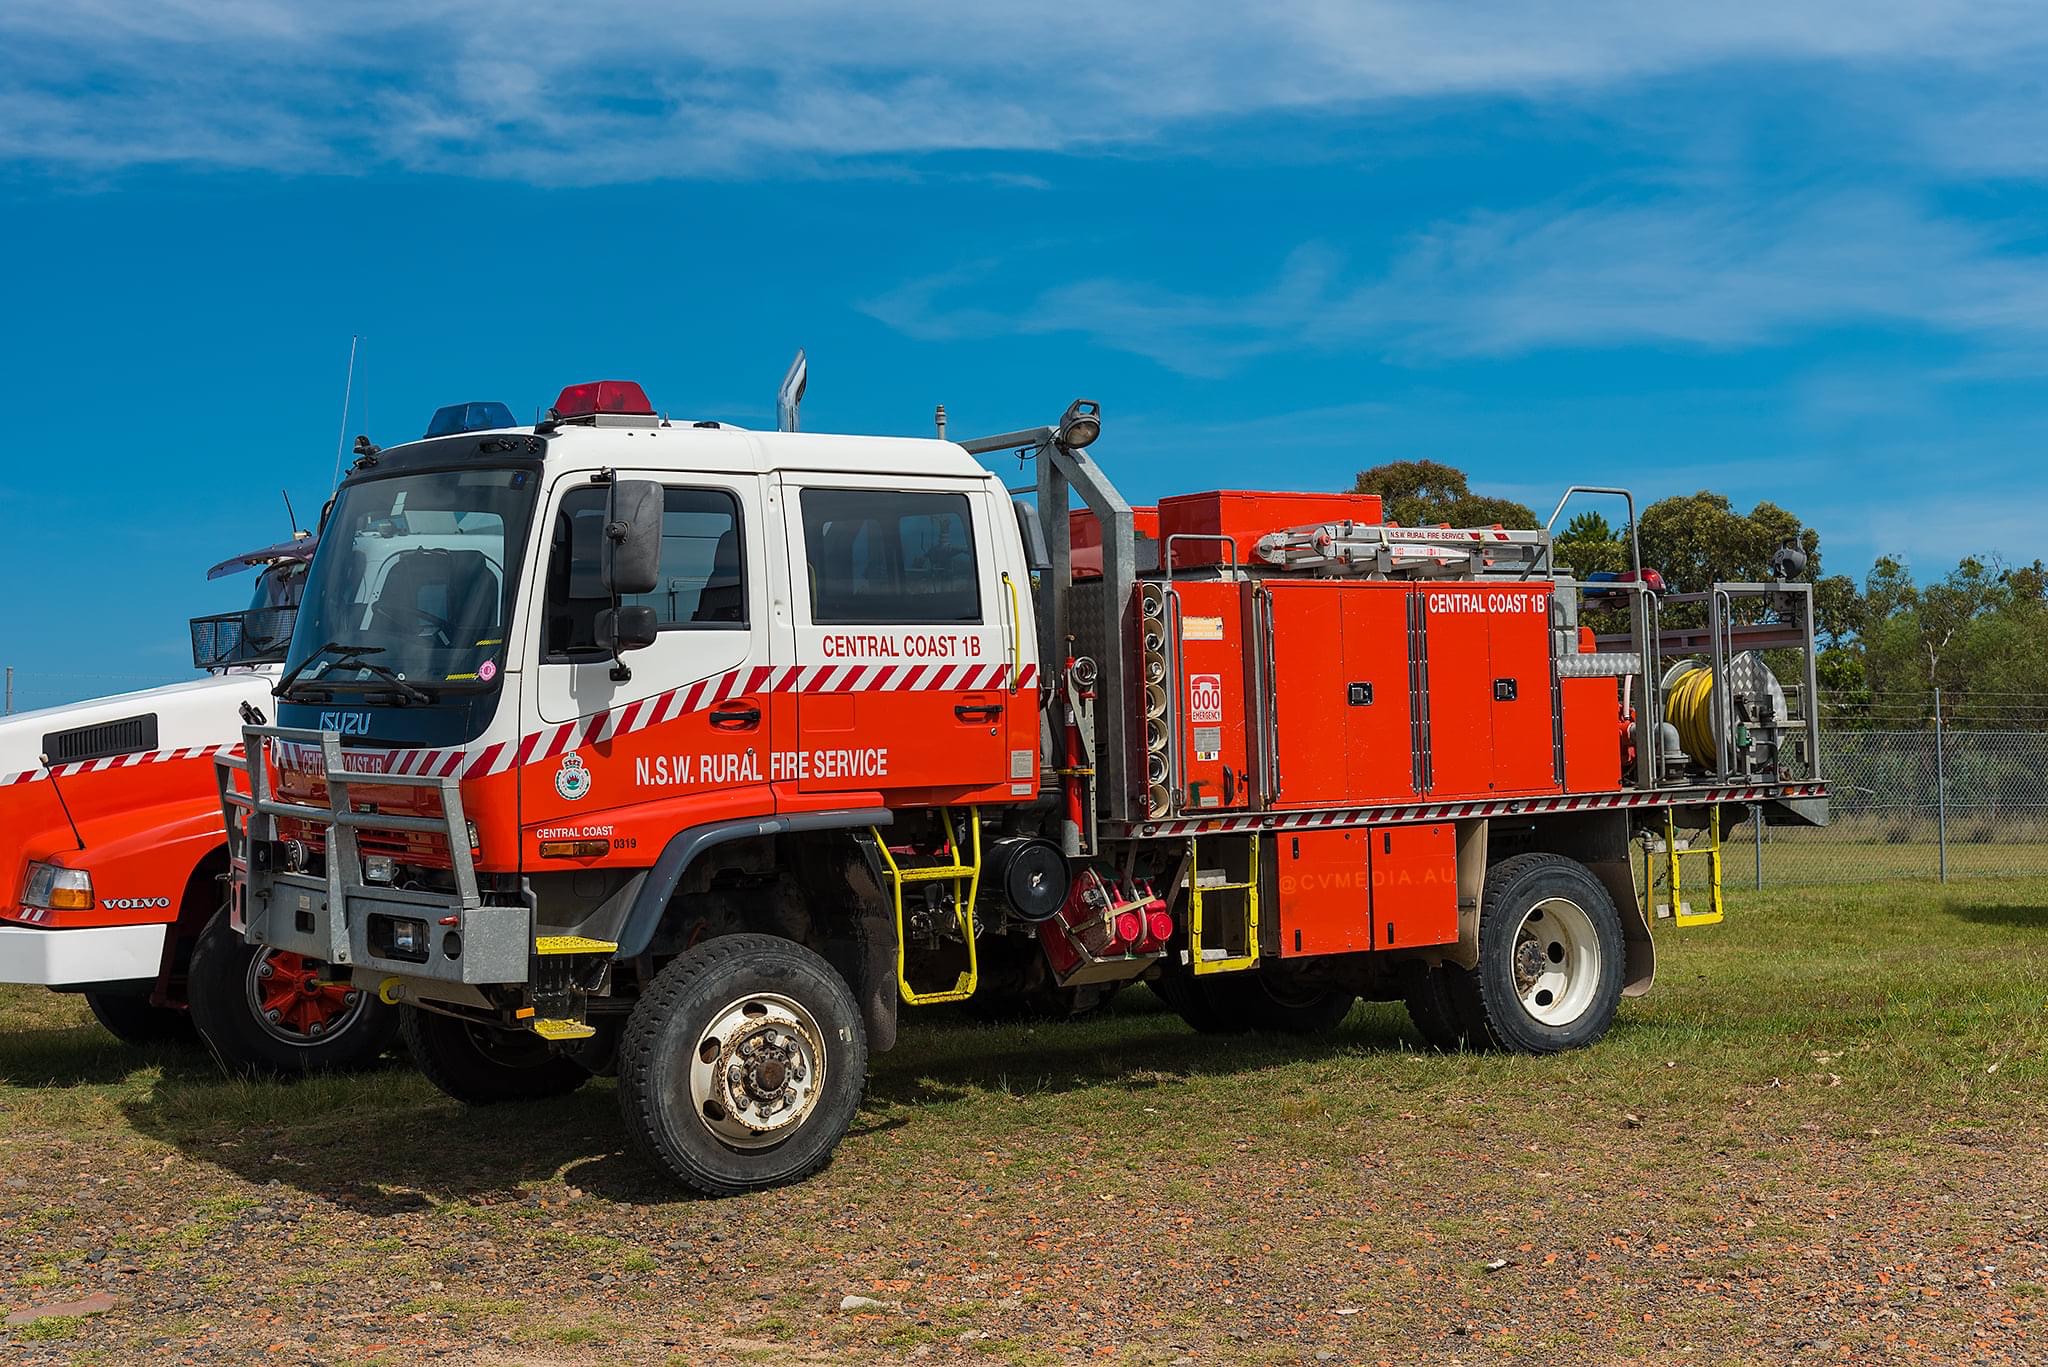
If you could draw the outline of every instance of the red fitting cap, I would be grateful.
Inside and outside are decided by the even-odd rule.
[[[1114,921],[1116,938],[1126,944],[1136,943],[1144,934],[1144,921],[1137,912],[1127,910],[1117,914]]]
[[[1172,935],[1174,927],[1171,914],[1164,910],[1155,910],[1150,914],[1149,921],[1150,940],[1165,943]]]

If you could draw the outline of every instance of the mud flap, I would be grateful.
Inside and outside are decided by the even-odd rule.
[[[899,994],[896,981],[895,929],[884,894],[880,860],[872,835],[864,831],[854,835],[864,858],[848,862],[846,870],[850,914],[845,918],[846,934],[835,937],[826,954],[846,979],[861,1010],[871,1056],[892,1049],[897,1036]]]
[[[1625,970],[1624,997],[1642,996],[1649,991],[1654,979],[1655,963],[1654,943],[1636,883],[1635,866],[1631,859],[1588,861],[1586,866],[1605,886],[1619,913],[1625,944]]]

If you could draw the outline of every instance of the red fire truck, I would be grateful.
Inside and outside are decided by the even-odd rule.
[[[226,858],[212,756],[239,744],[242,721],[267,709],[314,543],[303,535],[216,564],[208,578],[259,570],[251,608],[192,620],[193,664],[208,676],[185,683],[0,718],[0,980],[81,993],[99,1021],[122,1040],[140,1044],[181,1036],[195,1023],[223,1061],[237,1070],[290,1073],[349,1066],[377,1057],[394,1040],[397,1013],[342,980],[321,976],[298,954],[250,948],[231,932],[222,913]]]
[[[856,1111],[871,1054],[894,1043],[899,1009],[1053,984],[1067,992],[1146,979],[1198,1030],[1328,1030],[1361,997],[1404,1000],[1430,1042],[1540,1053],[1590,1044],[1652,976],[1651,920],[1717,916],[1639,894],[1636,852],[1676,861],[1723,803],[1756,803],[1779,822],[1821,821],[1809,586],[1784,580],[1659,595],[1650,574],[1575,581],[1543,531],[1393,527],[1373,497],[1197,492],[1134,510],[1090,456],[1101,414],[1079,400],[1053,425],[964,442],[801,433],[794,370],[774,434],[661,417],[631,382],[571,385],[535,427],[489,427],[362,453],[337,492],[278,689],[277,725],[245,727],[247,760],[219,757],[239,930],[408,1008],[404,1027],[417,1062],[449,1094],[474,1104],[560,1092],[614,1069],[627,1132],[652,1163],[686,1186],[721,1194],[803,1178],[825,1162]],[[1036,463],[1036,485],[1016,499],[975,457],[1014,452]]]

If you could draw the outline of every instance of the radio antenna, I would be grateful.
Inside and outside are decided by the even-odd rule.
[[[289,495],[288,489],[280,489],[287,510],[288,526],[292,538],[296,539],[301,533]]]
[[[56,798],[72,834],[78,850],[83,851],[87,849],[59,785],[56,767],[51,764],[50,756],[46,753],[39,755],[39,761],[49,774],[52,791]]]
[[[341,466],[346,445],[347,428],[358,349],[361,339],[359,335],[352,335],[344,389],[344,396],[332,484],[338,485]]]

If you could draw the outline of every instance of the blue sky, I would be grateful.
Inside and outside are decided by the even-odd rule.
[[[1104,404],[1102,459],[1135,498],[1210,486],[1337,487],[1374,462],[1424,456],[1465,466],[1482,487],[1544,505],[1572,481],[1778,500],[1821,529],[1826,568],[1860,573],[1885,552],[1936,575],[1962,553],[2041,556],[2048,369],[2048,6],[1992,3],[1357,3],[1147,6],[764,3],[555,7],[418,1],[311,7],[258,0],[137,4],[13,0],[0,14],[0,236],[10,265],[0,347],[9,436],[0,479],[0,653],[26,706],[181,673],[186,616],[240,606],[248,581],[203,582],[211,561],[284,532],[281,485],[309,517],[331,483],[350,336],[366,339],[346,431],[404,440],[443,402],[494,397],[527,414],[571,380],[636,377],[674,414],[771,426],[773,389],[798,345],[812,357],[809,428],[920,433],[943,400],[958,434],[1045,422],[1078,393]]]

